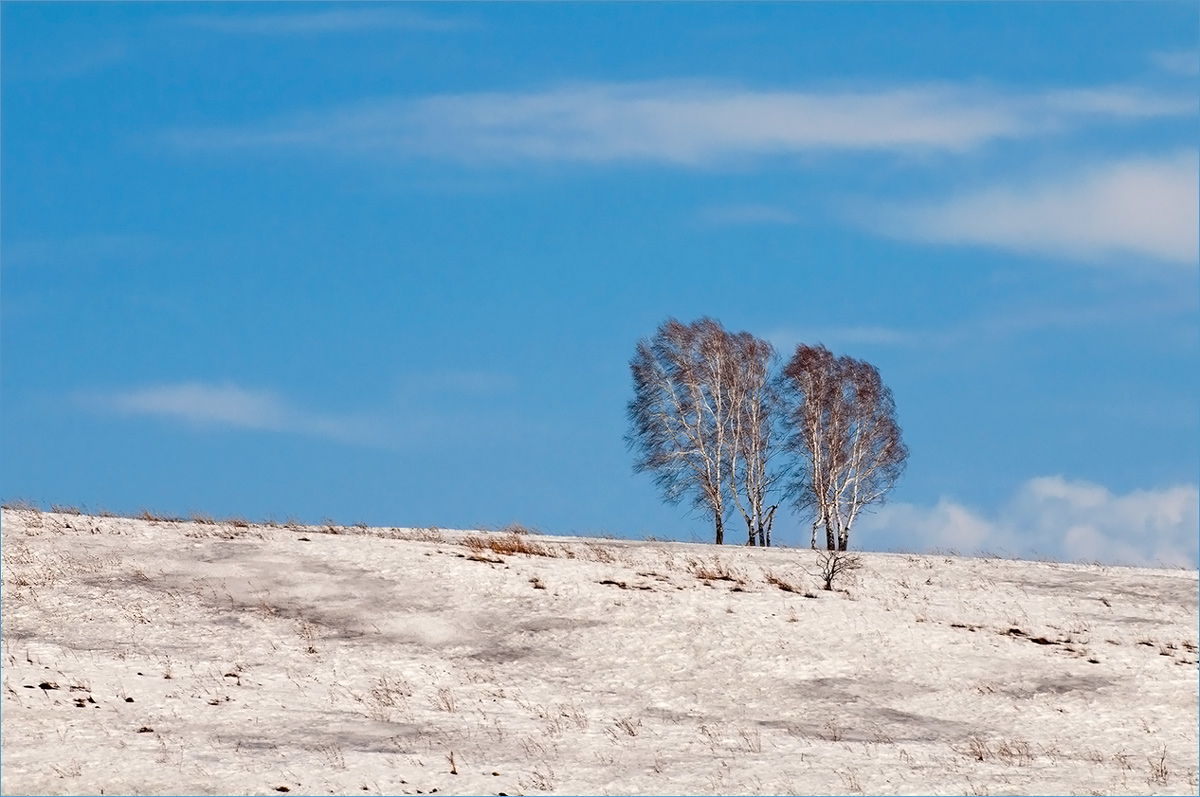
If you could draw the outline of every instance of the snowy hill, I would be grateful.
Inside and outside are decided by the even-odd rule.
[[[823,591],[813,551],[437,530],[285,526],[118,518],[5,509],[2,517],[3,793],[303,794],[738,793],[1196,794],[1198,785],[1197,572],[894,554],[861,553],[862,568]]]

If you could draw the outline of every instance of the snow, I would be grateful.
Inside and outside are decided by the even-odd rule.
[[[1197,572],[921,555],[861,553],[862,568],[823,591],[815,551],[436,530],[207,524],[4,509],[2,517],[2,789],[4,793],[420,794],[689,793],[1197,794],[1198,753]]]

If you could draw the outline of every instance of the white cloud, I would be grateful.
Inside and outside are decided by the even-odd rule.
[[[991,517],[946,498],[929,508],[906,504],[883,505],[877,513],[863,517],[857,532],[867,546],[954,550],[964,553],[993,552],[1025,557],[1041,555],[1072,561],[1096,561],[1111,564],[1196,567],[1200,554],[1200,489],[1190,484],[1154,490],[1137,490],[1118,496],[1100,485],[1053,476],[1031,479]]]
[[[297,117],[264,127],[175,132],[176,144],[196,148],[300,147],[403,156],[436,156],[471,162],[549,161],[594,163],[645,160],[695,168],[743,158],[820,151],[969,151],[996,140],[1021,138],[1058,131],[1097,120],[1195,115],[1198,105],[1195,96],[1159,95],[1135,89],[1111,87],[1018,94],[967,86],[927,85],[879,90],[806,92],[755,90],[707,82],[660,81],[635,83],[580,83],[542,91],[451,94],[410,100],[393,98]]]
[[[184,25],[226,33],[249,35],[295,35],[388,30],[445,31],[460,29],[467,24],[462,20],[436,17],[390,8],[371,8],[342,9],[311,12],[258,15],[192,16],[182,19]]]
[[[366,415],[340,415],[312,412],[295,407],[271,391],[246,389],[232,385],[213,385],[196,382],[161,385],[85,398],[87,402],[102,409],[126,415],[148,415],[181,420],[195,425],[302,434],[356,444],[383,445],[387,442],[381,422]]]
[[[1046,253],[1080,260],[1103,261],[1122,256],[1148,257],[1166,263],[1194,266],[1200,258],[1200,160],[1194,150],[1161,157],[1113,161],[1074,175],[1050,177],[1023,185],[995,187],[916,208],[894,209],[884,214],[883,230],[896,237],[943,243],[984,245],[1026,253]]]
[[[1154,64],[1165,71],[1178,75],[1189,76],[1200,75],[1200,51],[1194,49],[1190,50],[1182,50],[1152,53],[1151,59]]]

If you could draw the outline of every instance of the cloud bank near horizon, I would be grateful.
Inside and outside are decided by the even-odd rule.
[[[1057,476],[1031,478],[1008,501],[989,514],[945,497],[932,507],[905,503],[885,504],[861,519],[855,531],[856,547],[869,549],[952,550],[965,554],[996,553],[1025,558],[1044,556],[1065,560],[1141,566],[1196,567],[1200,559],[1200,541],[1195,533],[1200,524],[1200,489],[1194,484],[1116,494],[1101,485]],[[90,404],[119,415],[160,417],[201,427],[297,434],[357,445],[386,446],[394,435],[382,419],[365,415],[317,413],[296,407],[270,390],[248,390],[229,384],[219,385],[185,382],[91,396]]]
[[[1200,543],[1195,532],[1200,525],[1200,489],[1195,485],[1182,485],[1117,494],[1100,485],[1055,475],[1030,479],[1003,505],[993,513],[984,513],[945,497],[932,508],[903,503],[886,504],[860,521],[859,538],[870,549],[952,550],[965,554],[993,553],[1030,558],[1044,556],[1069,561],[1099,562],[1107,564],[1196,568],[1200,557]]]

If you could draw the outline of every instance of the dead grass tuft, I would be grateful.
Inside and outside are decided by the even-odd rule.
[[[696,559],[688,559],[687,563],[688,569],[696,578],[709,585],[714,581],[723,581],[732,582],[741,587],[745,588],[745,580],[738,574],[733,571],[723,562],[716,555],[708,562]]]
[[[592,541],[586,541],[584,546],[590,559],[594,561],[606,564],[611,564],[616,562],[616,558],[611,549],[608,547]]]
[[[0,503],[0,508],[12,511],[23,512],[29,512],[39,514],[43,513],[38,504],[30,500],[22,498],[12,498]]]
[[[148,521],[152,523],[174,523],[185,522],[183,518],[159,513],[146,508],[143,508],[139,514],[134,518]]]
[[[777,575],[770,571],[766,571],[764,574],[765,581],[769,584],[777,587],[783,591],[798,594],[804,594],[804,589],[798,583],[790,581]]]
[[[1170,771],[1166,763],[1167,752],[1164,746],[1159,754],[1148,758],[1149,768],[1149,782],[1155,784],[1166,784],[1170,776]]]
[[[469,535],[463,538],[462,543],[477,556],[487,551],[502,555],[509,555],[522,554],[530,556],[555,557],[557,554],[547,546],[530,539],[526,534],[510,533],[496,535]]]

